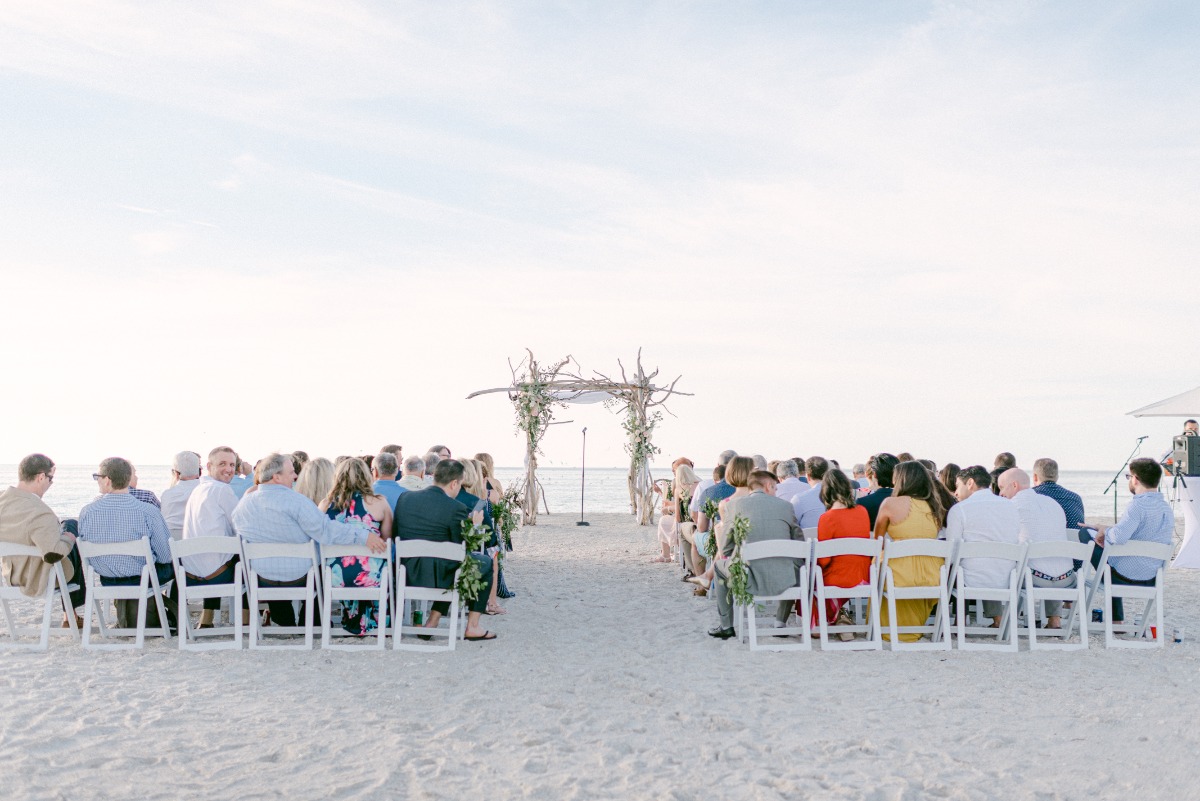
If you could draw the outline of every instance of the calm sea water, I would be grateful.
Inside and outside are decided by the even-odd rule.
[[[59,465],[54,484],[43,498],[59,516],[75,516],[81,507],[97,496],[96,484],[91,477],[97,466]],[[625,469],[588,468],[584,490],[584,513],[628,513],[629,505]],[[545,490],[546,500],[552,514],[580,514],[581,475],[577,468],[541,468],[538,473]],[[1059,482],[1081,495],[1089,518],[1111,518],[1113,514],[1113,497],[1102,493],[1112,477],[1111,473],[1088,471],[1063,472]],[[138,466],[139,487],[159,493],[170,486],[170,468],[166,465]],[[497,476],[507,487],[524,476],[522,468],[497,468]],[[0,465],[0,487],[15,484],[17,470],[16,465]],[[1118,513],[1122,512],[1130,499],[1123,480],[1118,497]],[[655,469],[652,474],[657,478],[669,478],[669,469]],[[711,472],[711,468],[699,472],[703,475]]]

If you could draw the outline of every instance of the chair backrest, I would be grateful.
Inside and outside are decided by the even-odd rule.
[[[142,557],[153,561],[149,538],[142,538],[116,543],[95,543],[77,539],[77,545],[80,557],[85,560],[97,557],[118,555]]]
[[[390,547],[382,553],[375,553],[364,544],[362,545],[322,545],[320,549],[321,559],[326,560],[344,557],[366,557],[390,560],[391,556]]]
[[[811,543],[807,541],[801,541],[778,539],[772,539],[742,544],[741,553],[743,561],[748,562],[760,559],[781,557],[786,558],[809,559],[811,552]]]
[[[957,556],[958,560],[973,558],[986,558],[1006,560],[1019,565],[1023,561],[1025,553],[1025,545],[1013,543],[966,541],[958,543]]]
[[[843,537],[815,542],[813,558],[818,559],[848,555],[855,556],[876,557],[880,554],[882,547],[882,540],[873,538],[857,537]]]
[[[34,546],[7,542],[0,542],[0,558],[13,557],[35,557],[39,559],[43,558],[42,552]]]
[[[315,542],[311,541],[304,543],[252,543],[242,540],[242,546],[243,554],[247,560],[278,557],[289,557],[316,560],[316,551]]]
[[[1045,558],[1062,557],[1089,563],[1095,546],[1094,542],[1083,543],[1076,541],[1041,541],[1028,544],[1027,556],[1029,560]]]
[[[1109,560],[1118,557],[1143,557],[1165,561],[1172,558],[1174,550],[1174,544],[1140,541],[1129,541],[1122,544],[1113,544],[1105,546]]]
[[[818,531],[817,527],[806,527],[801,529],[802,536],[806,540],[817,541],[818,537]]]
[[[198,537],[181,540],[170,540],[170,547],[173,559],[202,554],[214,554],[231,555],[240,554],[242,549],[241,543],[238,537],[220,536],[211,536],[209,537]]]
[[[466,556],[465,543],[435,542],[424,540],[404,540],[396,542],[396,558],[438,558],[461,562]]]
[[[926,538],[895,540],[888,538],[883,546],[883,552],[886,559],[896,559],[917,556],[926,556],[949,559],[953,550],[953,543],[943,540]]]

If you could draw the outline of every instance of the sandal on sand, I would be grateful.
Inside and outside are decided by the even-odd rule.
[[[463,640],[472,642],[493,640],[496,639],[496,635],[489,631],[485,631],[483,635],[474,637],[470,636],[464,636]]]
[[[498,606],[490,606],[486,609],[484,614],[491,615],[502,615],[507,614],[507,610]]]
[[[652,563],[670,563],[674,561],[668,557],[658,556],[651,560]]]

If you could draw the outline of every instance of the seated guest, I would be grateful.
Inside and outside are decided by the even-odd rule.
[[[984,467],[976,465],[961,469],[957,479],[956,496],[959,502],[947,513],[945,537],[948,541],[1018,543],[1020,534],[1020,516],[1015,505],[991,491],[992,477]],[[984,588],[1002,588],[1007,586],[1012,563],[1006,560],[986,558],[969,558],[961,561],[960,566],[968,586]],[[1003,603],[998,601],[983,601],[983,614],[993,619],[994,627],[999,627],[1003,611]]]
[[[1018,468],[1010,468],[1000,476],[1000,493],[1002,497],[1010,499],[1017,508],[1020,522],[1019,542],[1023,544],[1038,542],[1058,542],[1067,541],[1065,514],[1060,506],[1051,499],[1032,491],[1029,474]],[[1076,586],[1076,574],[1071,559],[1063,557],[1043,557],[1027,561],[1035,587],[1067,588]],[[1061,627],[1061,615],[1062,601],[1045,600],[1048,628],[1056,629]]]
[[[363,460],[357,458],[344,461],[336,467],[333,486],[328,497],[317,507],[331,519],[340,522],[357,522],[379,535],[390,539],[392,528],[392,506],[384,496],[374,493],[370,474]],[[331,561],[331,582],[334,587],[379,587],[386,564],[383,558],[345,557]],[[360,637],[377,632],[378,603],[371,601],[342,601],[343,609],[342,626],[347,631]],[[381,453],[379,457],[384,457],[394,465],[395,457],[389,453]]]
[[[1009,452],[1001,452],[996,457],[994,461],[994,469],[996,468],[1011,469],[1017,467],[1015,456]]]
[[[856,498],[864,495],[868,489],[869,483],[866,477],[866,465],[861,463],[856,463],[852,468],[851,484],[857,491]]]
[[[807,479],[804,473],[806,461],[805,457],[796,456],[792,456],[791,461],[798,466],[797,467],[799,474],[798,479],[802,484],[807,485],[808,483]]]
[[[778,482],[774,496],[789,502],[793,502],[797,495],[807,491],[809,487],[799,479],[800,467],[791,459],[780,461],[775,471]]]
[[[829,462],[824,458],[819,456],[809,457],[805,464],[806,473],[809,487],[808,491],[797,495],[792,501],[794,510],[798,523],[802,529],[815,528],[819,518],[826,510],[820,495],[821,482],[829,469]]]
[[[438,542],[463,543],[463,523],[470,518],[470,509],[455,500],[461,489],[464,468],[460,462],[448,459],[440,461],[435,469],[434,485],[419,491],[403,493],[397,501],[393,526],[394,536],[400,541],[417,539]],[[423,558],[409,558],[403,560],[407,575],[407,582],[413,586],[452,589],[455,572],[460,564],[450,560]],[[491,559],[484,554],[470,553],[466,557],[477,561],[484,584],[477,597],[468,607],[468,622],[463,638],[473,641],[494,639],[496,635],[481,628],[480,617],[487,607],[492,573]],[[425,627],[436,627],[442,616],[449,611],[449,602],[436,602],[433,606]]]
[[[989,474],[990,483],[989,488],[993,495],[999,495],[999,476],[1009,468],[1003,467],[998,467],[990,471]]]
[[[422,457],[416,456],[411,456],[404,459],[402,476],[397,483],[402,489],[410,491],[423,489],[425,486],[424,479],[426,464]]]
[[[200,482],[200,459],[198,454],[187,450],[174,455],[171,474],[175,483],[163,493],[161,500],[161,510],[173,539],[179,540],[182,535],[184,513],[188,499]]]
[[[1057,483],[1059,475],[1059,464],[1052,458],[1039,458],[1034,463],[1032,473],[1033,491],[1058,503],[1063,510],[1066,520],[1066,526],[1072,528],[1081,528],[1085,523],[1084,507],[1080,496]]]
[[[432,447],[427,451],[436,455],[439,460],[447,460],[452,458],[451,451],[447,446],[441,445],[436,445]]]
[[[137,488],[138,479],[136,467],[133,467],[133,471],[128,490],[128,494],[138,500],[151,505],[157,508],[161,509],[161,502],[154,492]]]
[[[45,592],[54,564],[71,555],[75,547],[75,537],[61,526],[58,517],[42,499],[55,479],[56,466],[50,458],[42,454],[32,454],[22,459],[18,467],[18,483],[0,494],[0,542],[36,546],[42,558],[16,557],[7,560],[3,567],[7,581],[28,597],[36,597]],[[63,565],[64,576],[69,583],[77,574],[74,560],[68,559]],[[73,606],[82,606],[83,592],[73,593]]]
[[[1174,544],[1174,512],[1158,489],[1163,472],[1161,466],[1152,458],[1138,458],[1129,462],[1128,489],[1133,497],[1118,523],[1111,526],[1098,525],[1095,529],[1081,529],[1079,536],[1080,542],[1087,542],[1090,536],[1101,547],[1093,550],[1092,565],[1097,568],[1102,555],[1101,548],[1133,541],[1139,541]],[[1109,558],[1113,584],[1152,586],[1163,561],[1145,557],[1125,556]],[[1112,600],[1112,619],[1114,623],[1124,623],[1123,602],[1118,598]]]
[[[396,481],[399,466],[395,455],[387,452],[381,452],[374,459],[371,470],[374,479],[373,487],[374,493],[383,497],[387,502],[390,509],[394,509],[395,503],[401,493],[408,491]]]
[[[915,457],[911,453],[907,452],[902,452],[896,456],[898,462],[915,461]]]
[[[960,466],[951,462],[944,466],[938,474],[939,481],[948,492],[952,494],[957,490],[957,478],[960,471]]]
[[[858,499],[858,504],[867,510],[871,524],[873,530],[876,526],[877,516],[883,502],[893,494],[893,472],[899,461],[896,456],[888,453],[881,453],[872,456],[868,461],[866,471],[869,492],[865,495]]]
[[[381,447],[379,453],[388,453],[392,455],[397,465],[403,464],[402,446],[395,444],[389,444]]]
[[[254,483],[251,476],[252,470],[252,466],[235,454],[236,462],[234,474],[229,483],[230,488],[239,500]]]
[[[873,531],[876,538],[889,537],[893,540],[916,539],[936,539],[939,531],[945,524],[945,517],[929,471],[916,462],[908,461],[887,466],[889,484],[894,478],[895,488],[891,495],[882,500]],[[941,579],[940,570],[945,560],[930,556],[913,556],[889,562],[895,587],[936,585]],[[925,625],[937,600],[917,598],[896,600],[897,627]],[[889,624],[889,605],[881,602],[879,618],[884,640],[890,641]],[[900,641],[913,643],[922,636],[916,633],[900,633]],[[872,468],[870,461],[867,469],[870,476]],[[876,465],[877,473],[884,468]]]
[[[321,456],[307,461],[299,472],[294,487],[295,491],[307,498],[316,505],[325,499],[333,485],[334,464]]]
[[[718,502],[718,513],[709,532],[696,534],[693,545],[698,549],[697,557],[703,555],[708,536],[716,536],[716,549],[720,552],[728,538],[728,530],[723,521],[732,521],[732,517],[727,516],[726,509],[731,501],[750,495],[749,480],[754,470],[753,458],[740,456],[732,458],[725,472],[725,482],[734,489],[732,494]],[[706,593],[714,578],[714,565],[710,563],[704,573],[689,580]],[[769,490],[764,486],[763,491],[772,495],[777,482],[772,475]]]
[[[767,492],[766,488],[775,483],[775,477],[765,471],[754,471],[748,478],[746,495],[728,501],[725,514],[731,521],[740,515],[747,519],[749,526],[745,542],[750,543],[776,539],[799,540],[801,536],[791,505]],[[800,565],[798,560],[786,558],[754,560],[748,565],[747,588],[754,595],[777,595],[799,584]],[[736,634],[732,624],[732,595],[728,588],[728,559],[733,556],[734,545],[731,538],[727,538],[715,564],[718,620],[718,626],[707,633],[715,638],[728,639]],[[792,604],[780,603],[776,615],[780,623],[786,623],[791,613]],[[731,461],[729,473],[741,484],[741,466],[737,462],[746,457],[738,457]]]
[[[427,452],[423,458],[424,468],[424,475],[420,489],[432,486],[437,463],[442,460],[438,454],[431,452]]]
[[[818,541],[847,537],[870,538],[872,534],[868,512],[856,503],[854,488],[841,470],[829,470],[821,483],[820,498],[826,510],[818,519],[817,530]],[[871,557],[844,555],[818,560],[825,586],[849,588],[867,584],[869,580]],[[827,599],[825,608],[826,622],[848,625],[853,622],[842,609],[846,599]],[[851,633],[841,633],[841,640],[854,639]],[[814,625],[819,611],[814,605]]]
[[[236,537],[231,515],[239,502],[229,483],[233,477],[238,456],[229,447],[219,446],[210,451],[207,463],[207,475],[200,479],[189,497],[183,518],[182,537],[188,539],[199,537]],[[239,557],[214,554],[198,554],[183,557],[181,561],[190,585],[217,585],[233,583]],[[220,608],[221,598],[204,599],[200,622],[202,628],[212,627],[213,611]]]
[[[705,562],[704,553],[704,542],[707,537],[712,535],[715,521],[710,518],[703,508],[711,501],[717,504],[734,494],[735,488],[726,481],[727,469],[726,465],[718,464],[713,473],[714,484],[700,493],[700,497],[692,502],[697,511],[695,515],[696,525],[692,540],[693,550],[693,565],[698,568],[701,562]],[[740,458],[748,458],[734,456],[729,460]]]
[[[492,582],[485,612],[490,615],[508,614],[506,610],[497,602],[499,560],[495,557],[499,547],[499,540],[496,534],[490,503],[484,481],[481,462],[464,458],[459,460],[463,467],[462,486],[456,500],[472,510],[471,519],[473,524],[485,526],[490,533],[485,545],[485,552],[492,560]]]
[[[97,482],[101,496],[81,509],[78,523],[80,540],[96,543],[121,543],[145,538],[149,541],[160,586],[171,585],[166,598],[169,619],[174,616],[175,599],[174,574],[169,546],[170,534],[163,516],[157,507],[134,498],[129,491],[134,469],[130,462],[120,457],[111,457],[102,461],[94,477]],[[103,586],[139,585],[144,562],[140,557],[122,556],[103,556],[90,560]],[[118,618],[120,627],[136,627],[136,602],[118,602]],[[161,625],[155,605],[150,604],[146,625],[154,627]]]
[[[274,453],[262,459],[256,471],[257,491],[246,495],[233,511],[231,522],[246,543],[306,543],[313,540],[323,544],[366,545],[373,553],[384,553],[389,546],[380,534],[359,523],[335,521],[320,512],[311,500],[292,489],[296,479],[293,460],[287,455]],[[253,566],[258,573],[260,586],[276,587],[303,586],[311,563],[306,559],[287,557],[256,559]],[[288,601],[268,602],[272,623],[282,626],[295,626],[296,618],[292,603]]]
[[[693,495],[690,511],[693,519],[697,519],[698,514],[701,508],[701,495],[717,483],[714,470],[714,478],[703,478]],[[722,475],[724,475],[724,468],[728,465],[729,461],[737,455],[735,451],[728,449],[719,454],[717,462],[718,466],[722,468]]]
[[[753,462],[753,469],[757,471],[766,471],[767,469],[768,463],[764,455],[756,454],[749,458],[751,458]]]
[[[297,476],[299,476],[309,461],[309,456],[305,451],[297,450],[291,454],[294,469]]]

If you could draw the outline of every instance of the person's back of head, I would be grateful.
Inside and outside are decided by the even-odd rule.
[[[894,471],[900,462],[897,456],[887,453],[880,453],[871,457],[867,465],[868,475],[873,475],[877,484],[882,488],[894,488]]]
[[[389,444],[384,446],[380,449],[380,453],[388,453],[394,456],[398,463],[403,458],[402,453],[402,446],[397,444]]]
[[[911,461],[915,461],[915,460],[912,454],[908,452],[902,452],[896,456],[898,463],[903,462]]]
[[[398,470],[396,455],[390,452],[382,452],[375,456],[372,466],[379,479],[387,480],[396,478]]]
[[[855,492],[847,476],[839,469],[833,469],[826,472],[819,493],[819,498],[828,511],[835,503],[841,503],[847,508],[855,507]]]
[[[1043,482],[1057,482],[1059,474],[1059,466],[1055,459],[1044,457],[1036,460],[1033,465],[1033,480],[1034,484],[1039,484]]]
[[[732,459],[738,455],[737,452],[731,449],[726,450],[721,452],[718,457],[718,464],[723,466],[728,464]]]
[[[1150,491],[1158,488],[1163,472],[1161,466],[1153,459],[1142,457],[1129,461],[1129,473],[1144,487]]]
[[[1010,468],[1004,467],[997,467],[990,471],[989,470],[990,484],[990,490],[995,495],[1000,495],[999,477]]]
[[[434,484],[440,487],[445,488],[449,487],[455,481],[461,482],[463,480],[465,469],[462,463],[453,459],[444,459],[438,461],[434,469],[433,476]]]
[[[725,479],[727,469],[725,464],[718,464],[713,470],[713,482],[719,483]]]
[[[910,460],[896,464],[892,472],[894,483],[894,497],[907,497],[927,503],[939,528],[944,527],[946,523],[946,509],[934,485],[935,481],[931,473],[922,465],[914,461]]]
[[[755,469],[753,461],[750,457],[737,456],[731,459],[725,471],[725,480],[732,486],[739,488],[748,486],[750,475]]]
[[[436,452],[428,452],[423,458],[425,465],[425,474],[430,476],[435,475],[437,465],[442,459]]]
[[[854,478],[862,478],[866,476],[866,466],[862,463],[855,463],[852,468],[852,473]]]
[[[752,491],[761,491],[767,494],[773,495],[778,482],[776,476],[769,471],[763,470],[753,470],[748,478],[747,487]]]
[[[105,459],[100,463],[99,470],[100,475],[107,477],[111,482],[113,490],[118,491],[128,489],[134,473],[132,464],[126,459],[119,457],[110,457]]]
[[[818,456],[808,457],[805,463],[806,474],[810,481],[822,481],[829,469],[829,462],[823,457]]]
[[[1011,452],[1001,452],[995,457],[994,464],[994,468],[1002,468],[1007,469],[1016,467],[1017,465],[1015,457]]]
[[[495,467],[494,460],[491,454],[483,452],[475,454],[474,459],[482,465],[484,479],[495,478]]]
[[[780,481],[799,476],[799,469],[793,460],[790,459],[779,462],[774,473]]]
[[[334,483],[335,465],[325,458],[319,457],[308,461],[297,478],[294,489],[318,505],[326,499]],[[339,467],[351,460],[347,459],[339,463]]]
[[[404,476],[414,476],[419,478],[425,476],[426,464],[423,458],[419,456],[410,456],[404,460]]]
[[[701,481],[690,464],[681,464],[674,470],[674,479],[677,486],[694,486]]]
[[[957,476],[957,485],[965,488],[968,492],[960,493],[960,497],[982,490],[990,489],[992,482],[991,472],[981,465],[971,465],[960,470]]]
[[[340,511],[349,511],[352,507],[355,494],[365,497],[375,495],[369,470],[365,462],[359,458],[352,458],[336,466],[331,485],[325,499],[329,502],[330,508]]]
[[[768,463],[765,457],[759,453],[751,457],[755,470],[766,470]]]
[[[173,457],[172,464],[172,470],[180,480],[189,480],[199,477],[200,473],[200,459],[199,455],[192,451],[183,451],[178,453]]]
[[[436,454],[441,458],[446,459],[451,458],[451,453],[449,448],[444,445],[435,445],[429,449],[429,452]]]
[[[953,493],[957,486],[957,481],[960,471],[960,467],[956,464],[952,462],[944,466],[939,474],[939,480],[948,491]]]
[[[938,469],[936,464],[933,460],[923,459],[918,460],[918,462],[927,469],[936,475]]]

